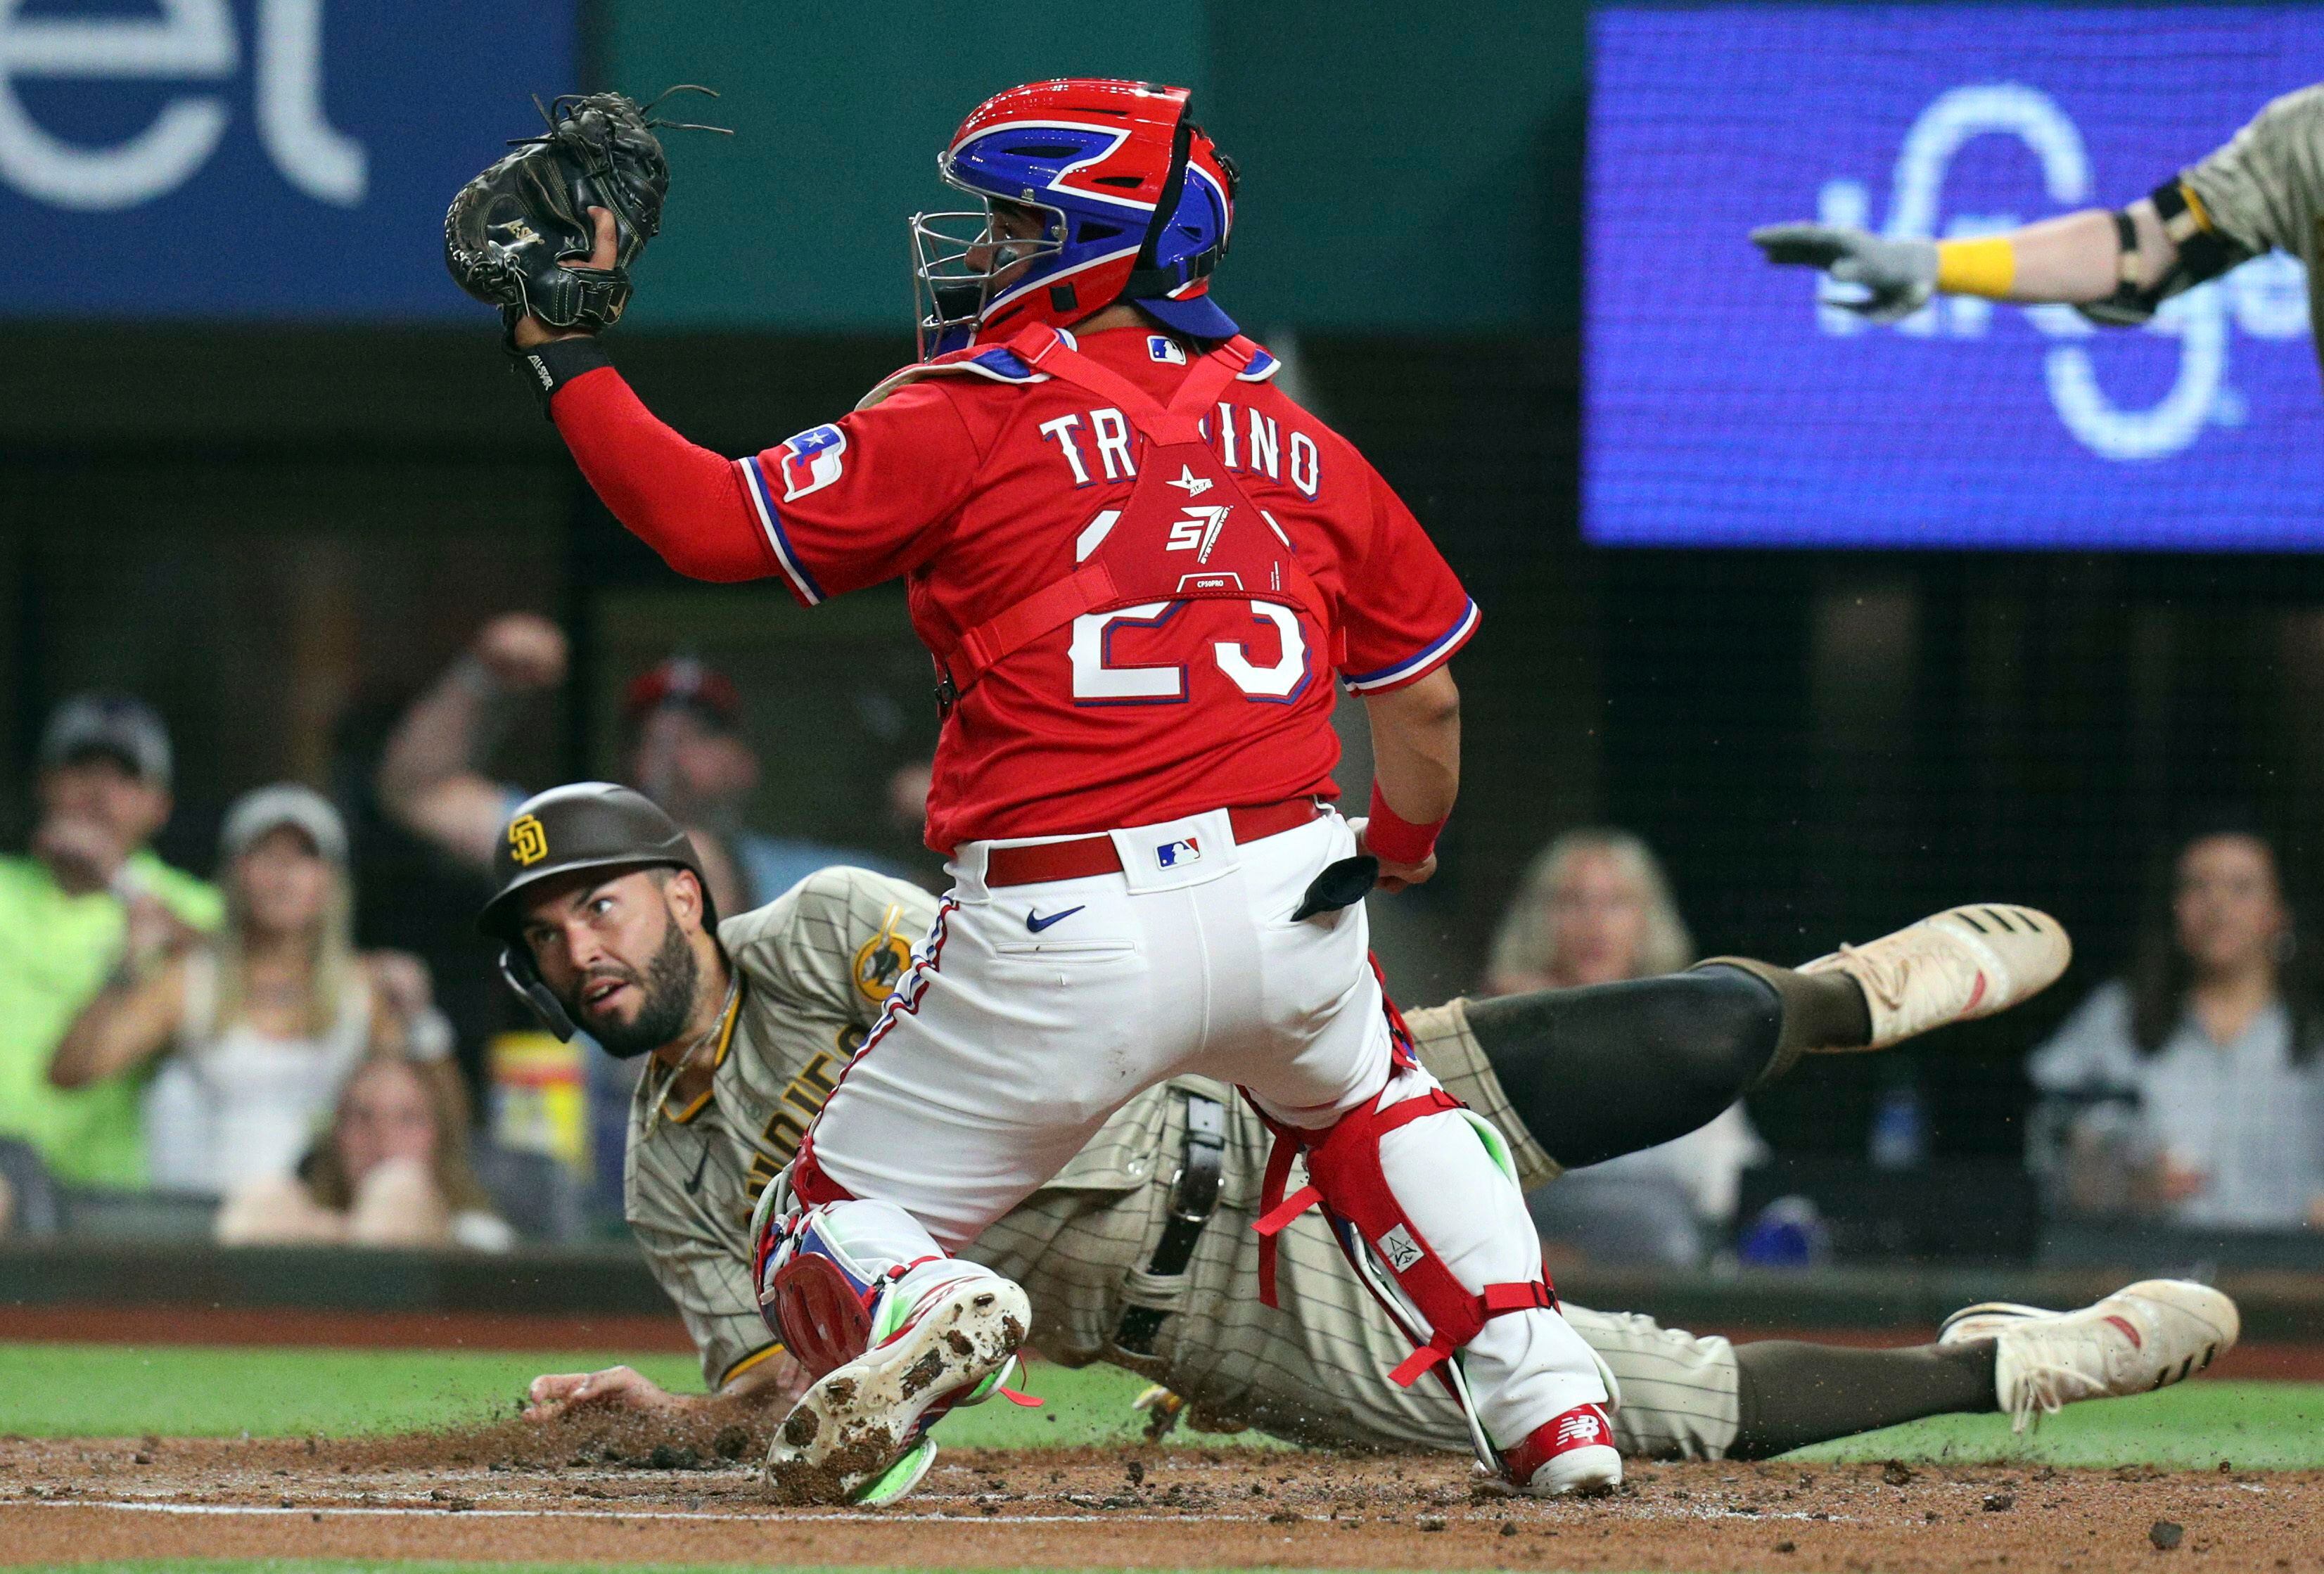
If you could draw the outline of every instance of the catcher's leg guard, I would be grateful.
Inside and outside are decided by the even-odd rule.
[[[1359,1275],[1418,1348],[1389,1376],[1405,1386],[1434,1369],[1469,1412],[1481,1464],[1536,1490],[1595,1489],[1619,1482],[1619,1458],[1603,1439],[1591,1443],[1569,1423],[1554,1471],[1534,1439],[1583,1409],[1612,1403],[1612,1387],[1594,1354],[1557,1312],[1535,1234],[1499,1136],[1415,1066],[1399,1066],[1381,1097],[1360,1106],[1321,1134],[1277,1127],[1259,1230],[1270,1238],[1308,1206],[1322,1203]],[[1283,1199],[1291,1156],[1305,1146],[1311,1184]],[[1262,1261],[1262,1298],[1273,1302],[1271,1254]]]
[[[811,1377],[819,1379],[893,1331],[894,1310],[942,1282],[998,1275],[980,1265],[948,1256],[911,1216],[891,1203],[851,1199],[806,1206],[791,1187],[788,1170],[770,1183],[753,1212],[754,1279],[762,1317]]]
[[[762,1315],[815,1382],[780,1428],[767,1454],[767,1480],[784,1502],[885,1502],[911,1489],[935,1458],[927,1430],[953,1407],[981,1402],[996,1392],[1029,1404],[1005,1388],[1031,1317],[1021,1288],[983,1266],[945,1256],[911,1216],[891,1204],[853,1199],[801,1207],[786,1177],[779,1176],[761,1198],[754,1219],[754,1274]]]

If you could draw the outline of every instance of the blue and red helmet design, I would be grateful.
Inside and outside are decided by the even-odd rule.
[[[942,179],[984,200],[981,211],[916,215],[912,220],[923,356],[1006,336],[1032,323],[1065,327],[1119,301],[1130,300],[1173,329],[1200,338],[1231,337],[1238,327],[1208,297],[1209,277],[1227,250],[1232,222],[1235,170],[1189,116],[1187,89],[1121,80],[1070,78],[1013,87],[986,101],[968,116],[937,160]],[[1003,233],[995,225],[995,203],[1039,214],[1044,228],[1037,237]]]

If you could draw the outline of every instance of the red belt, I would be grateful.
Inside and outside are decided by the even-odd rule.
[[[989,851],[983,883],[989,888],[1041,883],[1122,872],[1123,866],[1112,837],[1100,834],[1051,842],[996,847]],[[1235,840],[1240,845],[1297,828],[1319,816],[1323,811],[1314,798],[1301,797],[1264,805],[1234,807],[1227,810]]]

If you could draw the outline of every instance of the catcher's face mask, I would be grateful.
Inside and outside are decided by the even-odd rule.
[[[971,344],[988,304],[1038,260],[1056,255],[1062,250],[1066,221],[1059,210],[1026,204],[986,201],[981,209],[916,214],[908,221],[914,256],[915,302],[918,354],[922,359]]]

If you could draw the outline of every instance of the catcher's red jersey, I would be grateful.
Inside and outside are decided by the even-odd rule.
[[[964,691],[941,730],[927,838],[940,851],[969,840],[1085,833],[1304,795],[1334,796],[1333,671],[1355,691],[1380,692],[1415,680],[1447,659],[1477,627],[1477,609],[1412,515],[1353,447],[1271,385],[1277,364],[1262,350],[1207,410],[1200,432],[1231,485],[1193,474],[1157,477],[1186,562],[1204,556],[1206,511],[1231,491],[1258,509],[1308,581],[1309,597],[1155,599],[1070,619],[1005,654]],[[1120,404],[1062,376],[1047,376],[1007,349],[989,347],[899,373],[843,419],[733,464],[732,475],[767,559],[805,604],[901,575],[916,630],[933,652],[953,653],[965,636],[1105,551],[1150,456],[1151,442]],[[1130,327],[1081,338],[1077,351],[1164,404],[1188,375],[1187,351],[1168,336]],[[624,520],[637,525],[581,440],[583,393],[607,378],[594,373],[560,391],[554,412],[594,483]],[[1319,603],[1333,627],[1290,603]]]

